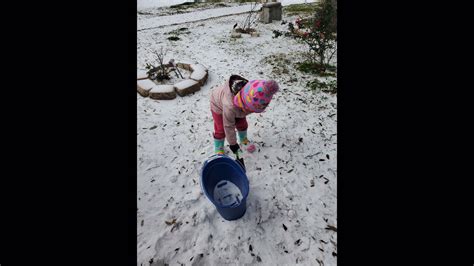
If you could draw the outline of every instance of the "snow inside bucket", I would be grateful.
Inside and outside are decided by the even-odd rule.
[[[201,177],[200,182],[202,191],[206,196],[214,205],[221,216],[227,220],[234,220],[238,219],[244,215],[246,211],[246,199],[249,193],[249,184],[248,179],[245,173],[245,168],[238,162],[226,155],[213,155],[205,161],[201,170]]]
[[[240,204],[240,203],[242,199],[242,194],[240,190],[235,184],[231,182],[226,180],[222,180],[215,186],[214,191],[214,199],[222,205],[225,206],[234,206]]]

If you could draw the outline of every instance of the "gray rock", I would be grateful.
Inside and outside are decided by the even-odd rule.
[[[208,75],[207,71],[205,71],[201,69],[197,69],[193,71],[190,77],[190,78],[199,82],[200,86],[203,86],[207,79]]]
[[[137,90],[140,95],[144,97],[148,97],[149,95],[149,91],[156,85],[152,80],[148,79],[143,79],[145,80],[138,80],[137,83]]]
[[[173,85],[155,85],[149,92],[149,97],[153,99],[162,100],[168,100],[176,98],[176,92]]]
[[[200,83],[192,79],[188,79],[184,80],[173,85],[178,95],[181,96],[181,97],[197,91],[200,90]]]
[[[192,71],[191,66],[191,64],[189,63],[177,63],[177,65],[176,63],[177,67],[182,68],[189,71]]]

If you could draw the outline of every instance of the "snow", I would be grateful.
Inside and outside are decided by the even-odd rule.
[[[190,66],[193,71],[201,71],[199,70],[207,72],[207,68],[201,64],[191,64]]]
[[[187,2],[195,2],[192,0],[137,0],[137,10],[146,10],[146,9],[163,7],[180,4]],[[282,5],[288,5],[298,3],[305,3],[314,2],[310,0],[309,1],[291,0],[283,0],[278,2],[282,2]]]
[[[239,6],[226,7],[211,9],[207,9],[195,12],[165,16],[161,16],[155,17],[145,18],[137,21],[137,30],[139,31],[147,29],[177,24],[196,21],[199,21],[222,16],[225,16],[247,12],[250,10],[251,5],[241,5]]]
[[[148,78],[147,72],[144,70],[137,70],[137,80],[144,79]]]
[[[195,2],[192,0],[137,0],[137,10],[141,10],[151,8],[158,7],[162,7],[174,5],[181,4],[185,2]]]
[[[182,90],[188,88],[197,84],[198,82],[194,80],[188,79],[181,81],[175,84],[174,87],[175,87],[179,90]]]
[[[137,86],[141,87],[142,89],[150,91],[148,90],[152,89],[155,86],[157,85],[149,79],[145,79],[143,80],[138,80],[137,82]]]
[[[192,79],[196,80],[200,80],[204,78],[207,74],[207,72],[201,69],[196,69],[198,70],[194,70],[190,77]]]
[[[337,171],[336,157],[337,131],[337,96],[307,89],[306,83],[314,77],[300,72],[292,64],[302,60],[301,51],[308,51],[305,45],[286,37],[273,38],[272,30],[286,30],[287,26],[278,21],[256,26],[261,37],[252,37],[244,33],[240,39],[230,39],[231,27],[238,21],[243,21],[245,13],[202,21],[191,21],[171,26],[165,26],[137,32],[137,67],[142,69],[153,56],[150,52],[161,47],[167,48],[166,61],[173,58],[178,62],[198,62],[208,68],[208,80],[200,90],[191,95],[170,100],[155,100],[137,95],[137,265],[150,265],[150,261],[167,263],[171,265],[235,265],[261,263],[265,265],[319,265],[318,260],[327,265],[336,265],[337,233],[327,226],[337,227],[336,203]],[[245,216],[235,221],[226,221],[220,216],[215,207],[201,192],[199,181],[202,164],[213,152],[213,127],[209,98],[212,89],[222,84],[232,74],[238,74],[248,79],[275,79],[281,86],[265,113],[248,115],[248,137],[258,148],[253,154],[243,154],[250,185]],[[169,42],[164,34],[182,27],[188,27],[191,33],[178,35],[182,40]],[[294,21],[296,16],[288,17],[284,15],[283,20]],[[167,23],[178,23],[169,17]],[[232,156],[226,143],[226,152]]]
[[[251,4],[245,4],[243,5],[239,5],[227,7],[199,10],[195,12],[180,14],[165,16],[145,16],[143,19],[142,16],[138,16],[137,25],[137,30],[140,31],[144,30],[153,29],[159,27],[197,21],[207,20],[213,18],[238,14],[246,13],[250,11],[252,6]],[[305,1],[299,0],[288,0],[284,1],[281,1],[282,5],[283,6],[300,3],[305,3]],[[261,8],[262,4],[257,4],[256,10]],[[311,1],[307,1],[308,3],[316,1],[312,0]]]
[[[172,85],[155,85],[150,91],[150,93],[164,93],[173,92],[174,90],[174,86]]]

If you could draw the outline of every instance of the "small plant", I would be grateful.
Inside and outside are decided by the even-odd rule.
[[[324,0],[319,3],[317,11],[314,17],[311,21],[311,30],[303,35],[303,40],[310,48],[310,55],[314,58],[310,58],[314,61],[319,61],[320,66],[328,65],[337,50],[336,43],[336,36],[332,25],[334,13],[334,9],[332,1],[328,0]]]
[[[290,37],[294,36],[289,32],[287,31],[283,32],[278,30],[273,30],[273,34],[275,34],[271,37],[273,38],[277,38],[283,35],[286,37]]]
[[[236,28],[235,31],[241,33],[245,33],[249,34],[256,31],[252,26],[256,25],[258,14],[257,6],[257,2],[252,2],[250,5],[250,11],[243,22],[241,27]],[[234,28],[236,27],[235,25]]]
[[[150,79],[159,81],[163,80],[167,79],[166,80],[170,79],[170,77],[167,70],[167,65],[163,63],[166,51],[163,51],[163,49],[161,46],[159,53],[158,51],[154,51],[158,65],[155,66],[149,63],[146,64],[147,74]]]
[[[330,65],[331,60],[337,51],[337,43],[335,21],[335,0],[322,0],[316,7],[316,13],[313,17],[307,18],[300,18],[296,19],[295,23],[288,23],[288,33],[293,37],[307,44],[309,49],[308,57],[309,63],[305,67],[309,66],[314,67],[315,73],[324,73],[326,70],[335,68]],[[273,38],[277,38],[284,34],[279,31],[273,31],[274,35]]]
[[[274,36],[271,38],[277,38],[282,35],[284,34],[282,32],[277,30],[273,30],[273,32]]]

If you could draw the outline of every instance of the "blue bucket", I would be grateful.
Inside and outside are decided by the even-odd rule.
[[[246,211],[246,201],[249,191],[249,183],[243,166],[237,161],[225,155],[213,155],[204,162],[201,172],[201,189],[206,196],[215,206],[222,217],[227,220],[234,220],[242,217]]]

